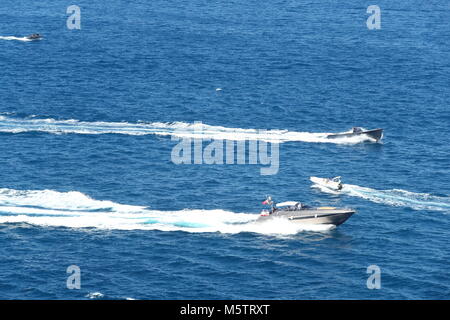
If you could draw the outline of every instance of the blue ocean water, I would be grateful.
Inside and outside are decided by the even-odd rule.
[[[450,295],[449,251],[450,227],[449,139],[450,7],[441,1],[376,2],[381,9],[381,30],[367,30],[367,7],[375,3],[356,1],[226,1],[93,1],[77,0],[81,12],[81,30],[67,30],[66,1],[1,0],[0,19],[0,298],[18,299],[447,299]],[[187,133],[199,121],[206,125],[212,138],[240,139],[253,129],[268,129],[279,140],[279,169],[277,175],[261,175],[262,165],[175,165],[170,154],[178,141],[171,139],[180,129]],[[297,200],[312,204],[352,207],[359,212],[336,229],[297,229],[285,223],[260,226],[254,224],[267,193],[278,201]],[[354,126],[386,129],[382,143],[322,143],[320,133],[344,131]],[[338,196],[311,187],[309,176],[327,177],[341,175],[348,189]],[[76,265],[81,268],[81,289],[67,290],[67,266]],[[366,284],[370,264],[381,269],[381,289],[369,290]],[[42,41],[26,42],[22,37],[37,31],[45,36]]]

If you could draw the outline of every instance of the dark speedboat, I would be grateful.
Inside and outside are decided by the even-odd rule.
[[[331,224],[337,226],[343,223],[355,213],[355,210],[346,208],[322,207],[313,208],[302,204],[299,202],[290,201],[276,204],[274,204],[270,196],[262,203],[271,206],[270,211],[264,209],[257,221],[267,221],[274,218],[285,218],[295,223],[308,224]]]
[[[33,34],[26,37],[29,40],[38,40],[42,39],[42,36],[39,34]]]
[[[379,129],[365,130],[360,127],[353,127],[351,131],[340,133],[326,135],[328,139],[334,139],[364,135],[374,140],[377,142],[381,140],[383,136],[383,129]]]

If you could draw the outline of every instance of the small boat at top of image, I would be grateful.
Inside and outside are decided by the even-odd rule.
[[[377,128],[379,129],[366,130],[360,127],[353,127],[350,131],[339,133],[332,134],[328,134],[326,138],[331,139],[347,138],[364,135],[374,140],[374,142],[379,142],[383,137],[383,129]]]
[[[337,226],[343,223],[355,213],[355,210],[347,208],[323,207],[312,207],[305,205],[300,202],[290,201],[275,204],[270,196],[262,203],[270,206],[271,210],[263,210],[260,216],[257,220],[257,222],[261,222],[268,221],[275,218],[284,218],[298,224],[311,224],[315,225],[326,224]]]
[[[338,177],[330,178],[329,178],[310,177],[310,180],[314,183],[320,186],[322,186],[330,189],[334,191],[340,191],[343,187],[340,176],[336,176]]]
[[[31,40],[41,40],[42,38],[42,36],[40,34],[36,33],[34,34],[32,34],[26,37],[26,39]]]

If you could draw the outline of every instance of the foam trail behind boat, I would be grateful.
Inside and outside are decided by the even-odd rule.
[[[266,223],[255,222],[259,215],[250,213],[237,213],[220,209],[208,210],[187,210],[169,211],[153,210],[146,207],[120,204],[110,201],[102,201],[93,199],[82,193],[74,191],[70,192],[61,192],[50,190],[26,190],[0,189],[0,223],[28,223],[33,225],[78,228],[91,228],[121,230],[150,230],[171,231],[232,233],[249,232],[276,235],[284,235],[295,234],[301,231],[326,231],[333,228],[333,226],[323,225],[319,226],[309,225],[299,226],[291,223],[287,220],[281,219]]]
[[[13,40],[17,41],[28,42],[32,41],[32,40],[25,37],[6,36],[0,36],[0,40],[9,40],[9,41]]]
[[[426,193],[416,193],[399,189],[383,190],[379,190],[348,184],[343,184],[343,187],[341,191],[335,191],[319,185],[313,185],[312,187],[317,188],[324,192],[332,194],[343,194],[368,200],[377,203],[386,204],[392,206],[408,207],[415,210],[426,210],[450,212],[450,197],[442,197],[436,196]]]
[[[86,122],[75,120],[33,119],[23,119],[0,116],[0,132],[7,133],[40,132],[55,134],[112,134],[135,135],[150,135],[173,136],[183,138],[193,138],[216,139],[240,141],[249,140],[258,140],[275,143],[292,142],[298,141],[303,142],[347,144],[353,144],[374,140],[363,135],[359,136],[338,138],[339,139],[327,139],[328,133],[321,133],[299,132],[284,130],[269,130],[230,128],[219,126],[212,126],[200,123],[186,123],[182,122],[166,123],[157,122],[153,123],[104,122]]]

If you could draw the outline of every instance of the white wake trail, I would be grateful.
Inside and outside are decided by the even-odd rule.
[[[26,223],[43,226],[79,228],[91,228],[121,230],[150,230],[171,231],[232,233],[249,232],[276,235],[286,235],[295,234],[301,231],[327,231],[333,227],[325,225],[319,226],[298,226],[284,219],[275,219],[269,222],[255,222],[259,215],[250,213],[239,213],[218,209],[213,210],[191,209],[172,211],[153,210],[146,207],[120,204],[110,201],[102,201],[93,199],[82,193],[74,191],[68,192],[61,192],[50,190],[26,190],[0,189],[0,223]]]
[[[374,140],[364,135],[331,139],[326,138],[331,133],[320,133],[300,132],[274,129],[270,130],[254,129],[230,128],[219,126],[212,126],[200,123],[186,123],[182,122],[164,123],[160,122],[148,123],[106,122],[86,122],[75,120],[33,119],[20,119],[0,116],[0,132],[9,133],[38,132],[43,132],[55,134],[112,134],[135,135],[150,135],[173,136],[181,138],[195,138],[229,140],[237,141],[258,140],[275,143],[292,142],[330,143],[339,144],[354,144],[369,141],[373,142]]]
[[[10,41],[13,40],[18,41],[27,42],[34,41],[25,37],[6,36],[0,36],[0,40],[6,40]]]
[[[400,189],[380,190],[348,184],[343,184],[341,191],[335,191],[319,185],[313,185],[312,187],[317,188],[324,192],[332,194],[344,194],[350,196],[362,198],[377,203],[386,204],[391,206],[406,207],[416,210],[426,210],[450,212],[450,197],[442,197],[433,195],[426,193],[416,193]]]

